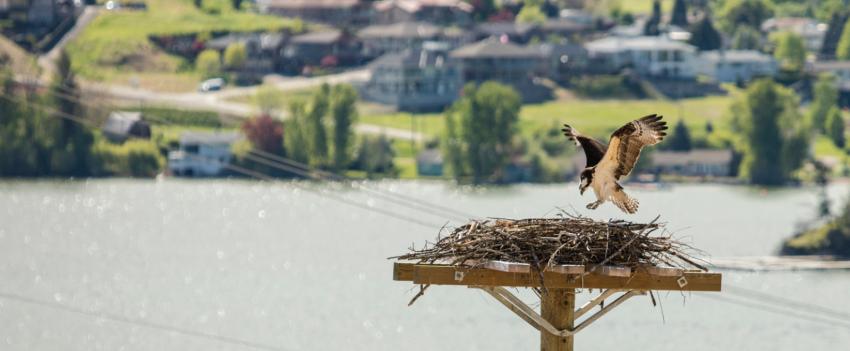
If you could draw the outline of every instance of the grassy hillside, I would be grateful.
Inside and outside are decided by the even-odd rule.
[[[102,11],[99,15],[68,48],[76,70],[84,78],[94,80],[127,84],[132,79],[136,79],[143,88],[167,91],[193,90],[199,79],[190,62],[179,57],[167,54],[152,44],[147,37],[152,34],[174,34],[219,31],[252,31],[302,27],[302,22],[241,11],[233,11],[226,0],[206,0],[204,10],[195,9],[191,0],[147,0],[148,11]]]
[[[713,96],[709,97],[682,100],[680,104],[674,101],[662,100],[569,100],[555,101],[538,104],[524,105],[520,113],[520,124],[521,132],[529,134],[536,130],[557,127],[564,123],[569,123],[585,134],[603,137],[618,127],[631,120],[652,113],[663,114],[669,121],[674,122],[681,116],[694,131],[704,129],[706,122],[710,121],[717,126],[726,113],[732,100],[731,96]],[[403,129],[410,129],[412,124],[417,131],[429,136],[438,137],[443,131],[443,114],[423,114],[393,113],[391,114],[365,115],[361,117],[361,122]]]

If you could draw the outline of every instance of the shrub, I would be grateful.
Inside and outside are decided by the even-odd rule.
[[[622,76],[610,75],[604,76],[582,77],[574,82],[575,91],[580,95],[587,97],[598,98],[632,98],[641,96],[639,85],[638,86]]]
[[[207,49],[200,53],[196,60],[196,68],[198,72],[202,74],[206,78],[210,78],[219,75],[221,72],[221,61],[220,56],[218,52],[214,50]]]
[[[120,145],[111,144],[101,139],[95,146],[94,155],[95,173],[99,175],[108,176],[153,177],[162,171],[164,164],[163,158],[155,144],[149,140],[145,140],[137,139],[128,141]]]

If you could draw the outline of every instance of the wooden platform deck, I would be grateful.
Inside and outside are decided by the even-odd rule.
[[[546,288],[555,289],[579,289],[583,288],[629,290],[657,290],[717,292],[721,290],[722,277],[720,273],[709,273],[698,271],[681,271],[681,275],[655,274],[650,270],[638,269],[626,276],[608,274],[598,269],[591,273],[583,274],[552,272],[542,273],[544,284],[541,284],[540,274],[536,272],[508,272],[482,268],[467,268],[455,266],[435,264],[422,264],[394,262],[393,279],[397,281],[409,281],[415,284],[450,285],[503,287],[541,287],[545,284]]]

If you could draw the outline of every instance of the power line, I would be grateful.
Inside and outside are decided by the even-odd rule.
[[[730,303],[774,313],[795,316],[805,320],[850,328],[850,318],[850,314],[830,310],[826,307],[805,303],[744,288],[726,286],[732,296],[736,296],[740,299],[758,298],[772,301],[783,307],[779,308],[773,306],[732,299],[722,296],[704,295],[710,298]],[[256,162],[314,179],[337,180],[350,180],[344,176],[321,170],[317,170],[296,161],[260,150],[254,150],[245,157]],[[457,218],[463,218],[465,214],[447,207],[422,201],[392,192],[383,195],[381,191],[360,187],[392,202],[435,215],[447,215]],[[324,193],[305,187],[300,188],[353,206],[431,228],[435,225],[411,217],[374,207],[370,207],[358,202],[335,195]],[[265,180],[275,180],[275,178],[265,174],[234,165],[225,164],[224,167],[242,174]],[[78,123],[90,122],[57,110],[52,109],[59,117],[68,118]],[[835,321],[810,315],[810,310],[815,310],[821,313],[829,315],[840,321]],[[394,195],[401,198],[407,198],[409,202],[393,199]],[[25,102],[31,105],[39,105],[31,101]],[[191,157],[207,158],[198,154]],[[78,102],[83,103],[79,98],[73,97]],[[50,109],[43,106],[36,106],[45,109]],[[419,201],[419,206],[412,204]],[[55,93],[58,97],[61,93]]]
[[[285,351],[285,349],[272,345],[231,337],[187,329],[169,325],[157,323],[139,319],[135,319],[120,315],[104,312],[94,311],[90,311],[57,303],[39,300],[15,294],[0,292],[0,298],[18,302],[67,312],[100,319],[109,320],[115,322],[145,327],[152,329],[170,332],[187,336],[210,340],[233,345],[246,347],[260,350],[277,351]]]
[[[408,195],[368,187],[362,184],[355,184],[355,180],[339,174],[314,168],[294,160],[260,150],[251,150],[257,157],[246,155],[246,157],[260,163],[282,170],[313,179],[339,181],[350,181],[349,186],[369,193],[399,205],[441,217],[449,217],[460,222],[465,222],[472,218],[477,218],[478,216],[437,204],[424,201]],[[85,105],[90,103],[82,101],[80,97],[62,93],[51,90],[47,93],[75,101],[80,104]],[[167,125],[177,125],[173,122],[156,117],[150,118],[151,114],[145,117]],[[263,157],[272,160],[264,160]]]
[[[745,288],[728,285],[724,287],[728,293],[742,297],[748,297],[769,300],[777,304],[785,306],[794,306],[798,308],[817,311],[819,313],[831,316],[833,318],[839,319],[846,323],[850,323],[850,313],[838,311],[819,305],[797,301],[783,297],[771,295],[763,292]]]
[[[302,189],[352,206],[382,214],[404,221],[433,229],[441,226],[433,223],[429,223],[413,217],[400,214],[387,210],[370,206],[333,194],[320,192],[300,185],[294,183]],[[224,167],[244,175],[270,181],[276,179],[268,175],[237,166],[228,164],[223,164]],[[30,101],[25,101],[29,105],[42,110],[53,110],[56,112],[55,116],[61,118],[65,118],[81,124],[88,125],[88,121],[77,118],[70,118],[74,116]],[[192,157],[215,161],[216,159],[200,155],[189,155]],[[0,96],[12,102],[17,100],[5,95]]]
[[[748,301],[737,300],[722,296],[708,294],[700,295],[700,296],[727,303],[750,308],[760,310],[766,312],[782,315],[786,317],[790,316],[802,319],[810,322],[826,324],[832,326],[836,326],[850,329],[850,324],[829,319],[822,318],[796,311],[792,309],[784,309],[769,305],[764,305]]]

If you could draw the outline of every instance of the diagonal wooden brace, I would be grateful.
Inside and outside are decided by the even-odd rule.
[[[573,336],[628,299],[634,296],[645,295],[645,291],[635,290],[629,290],[625,292],[611,303],[589,317],[572,329],[559,330],[541,316],[534,310],[506,289],[502,287],[476,286],[471,286],[486,292],[532,326],[541,331],[544,331],[556,336],[563,337]],[[590,301],[580,308],[576,310],[575,315],[576,319],[588,312],[607,298],[616,293],[623,291],[614,289],[608,289],[595,298]]]

